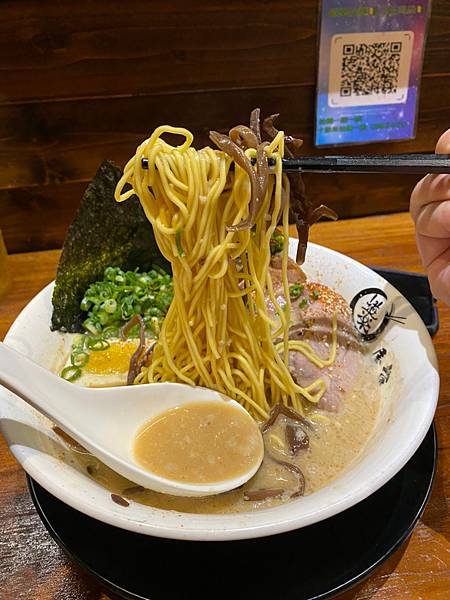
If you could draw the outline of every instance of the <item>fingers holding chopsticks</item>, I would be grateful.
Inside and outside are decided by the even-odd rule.
[[[424,207],[429,204],[449,199],[450,195],[450,175],[427,175],[418,183],[413,191],[411,198],[411,213],[416,224],[421,212]],[[436,154],[450,154],[450,128],[441,136],[436,146]]]
[[[417,184],[412,193],[410,207],[411,213],[416,225],[416,236],[418,249],[424,265],[428,272],[431,287],[434,295],[450,304],[450,175],[427,175]],[[450,154],[450,130],[447,130],[438,141],[436,148],[436,153],[443,154]]]

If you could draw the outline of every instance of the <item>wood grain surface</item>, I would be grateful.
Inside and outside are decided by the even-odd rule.
[[[318,0],[230,0],[191,1],[134,0],[128,3],[82,0],[75,4],[63,0],[57,3],[50,0],[3,1],[3,17],[0,26],[0,68],[2,72],[6,103],[27,103],[52,100],[56,96],[67,99],[89,97],[163,94],[175,90],[205,90],[280,85],[314,85],[316,77],[316,42],[319,8]],[[450,43],[450,7],[445,0],[434,0],[423,75],[436,77],[450,74],[447,50]],[[30,76],[35,72],[39,74],[30,86]]]
[[[441,323],[440,330],[434,340],[440,365],[441,381],[441,393],[436,418],[439,441],[439,459],[437,476],[431,498],[423,515],[409,540],[377,571],[364,583],[341,596],[339,600],[447,600],[450,596],[450,518],[449,513],[450,491],[450,307],[439,306]],[[48,536],[33,507],[26,488],[24,473],[14,460],[0,435],[0,599],[10,600],[114,600],[113,596],[104,592],[94,581],[79,571]],[[421,271],[414,239],[413,225],[407,213],[319,224],[312,229],[312,240],[349,255],[368,265],[415,271]],[[53,279],[59,254],[58,250],[10,256],[11,285],[7,295],[0,299],[0,338],[4,335],[18,313],[36,292]]]
[[[165,122],[188,127],[194,132],[197,145],[205,145],[209,128],[225,131],[233,125],[247,121],[250,110],[260,105],[265,113],[281,112],[283,129],[305,139],[305,153],[317,153],[313,141],[318,32],[319,0],[214,0],[130,1],[82,0],[76,3],[65,0],[11,0],[2,2],[0,25],[0,70],[2,74],[0,101],[0,221],[10,253],[58,248],[88,181],[106,157],[123,166],[140,141],[156,126]],[[337,153],[391,153],[432,151],[441,132],[450,125],[450,65],[447,54],[450,43],[450,3],[446,0],[434,0],[424,61],[416,140],[338,148]],[[308,176],[308,190],[314,201],[330,203],[343,218],[406,210],[415,177],[395,176],[380,177],[364,176]]]

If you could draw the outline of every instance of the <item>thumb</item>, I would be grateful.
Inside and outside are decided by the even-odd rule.
[[[438,229],[442,229],[439,226],[441,216],[436,215],[432,223],[430,218],[434,210],[433,204],[439,202],[450,200],[450,175],[427,175],[416,185],[411,195],[410,208],[411,215],[419,229],[419,232],[434,237],[436,236],[430,231],[434,229],[434,225],[438,225]],[[450,129],[449,129],[441,135],[436,145],[436,154],[450,154]],[[438,234],[437,237],[449,237],[450,229],[446,226],[445,233]],[[418,223],[419,216],[426,207],[426,215],[422,215],[422,223]],[[425,223],[432,226],[425,228]],[[448,222],[448,214],[445,221]],[[446,212],[449,209],[445,208]]]
[[[437,143],[436,148],[436,153],[439,154],[450,154],[450,129],[449,129],[444,133],[443,133]]]

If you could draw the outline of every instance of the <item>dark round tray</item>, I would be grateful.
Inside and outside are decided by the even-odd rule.
[[[417,452],[397,475],[370,497],[351,508],[322,522],[284,534],[259,539],[227,542],[190,542],[161,539],[128,532],[103,523],[76,511],[54,497],[29,478],[29,489],[36,508],[49,533],[74,561],[93,575],[108,589],[128,599],[163,600],[211,600],[217,598],[271,600],[315,600],[329,598],[355,585],[366,577],[395,551],[409,535],[422,512],[429,496],[435,472],[437,453],[436,431],[433,425]]]

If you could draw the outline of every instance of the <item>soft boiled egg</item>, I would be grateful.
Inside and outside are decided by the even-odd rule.
[[[89,387],[102,387],[126,385],[128,372],[131,358],[137,348],[139,343],[139,339],[132,339],[124,340],[117,338],[108,339],[109,345],[107,348],[100,350],[87,350],[88,356],[88,360],[81,370],[81,376],[73,382],[79,385]],[[63,367],[70,366],[70,350]]]

